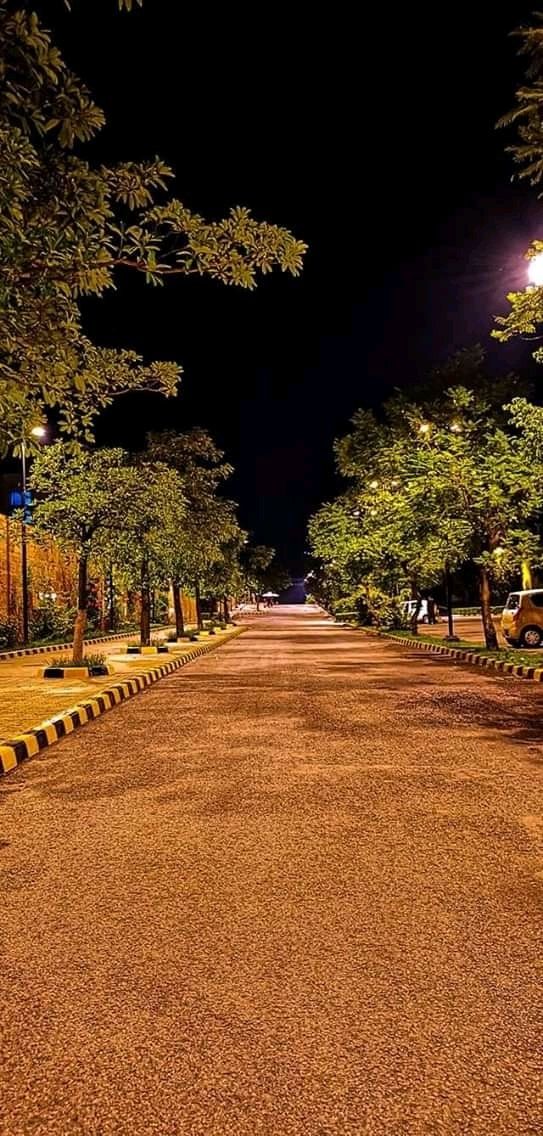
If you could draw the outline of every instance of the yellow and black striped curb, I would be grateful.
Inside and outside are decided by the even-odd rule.
[[[433,644],[426,641],[419,641],[408,636],[400,636],[382,631],[365,628],[358,628],[366,634],[384,638],[401,645],[411,647],[431,653],[447,656],[460,661],[519,678],[526,679],[536,682],[543,682],[543,667],[538,667],[512,663],[466,649],[449,647],[439,644]]]
[[[32,729],[5,742],[0,742],[0,774],[6,774],[26,759],[34,756],[49,746],[121,703],[198,657],[220,647],[245,631],[246,627],[239,627],[214,641],[196,645],[185,653],[159,666],[132,676],[101,691],[94,697],[90,698]]]

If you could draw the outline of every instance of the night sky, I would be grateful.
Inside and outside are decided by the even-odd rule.
[[[40,4],[70,64],[85,79],[108,117],[108,126],[86,152],[96,160],[163,158],[177,170],[176,195],[195,210],[216,218],[232,204],[249,205],[257,217],[285,225],[311,246],[302,279],[273,275],[251,294],[202,279],[177,280],[155,290],[125,274],[117,293],[85,304],[85,327],[99,343],[135,348],[148,358],[175,358],[185,369],[180,397],[174,404],[149,395],[126,399],[104,417],[99,440],[137,446],[149,427],[205,425],[226,450],[237,471],[230,492],[240,503],[240,518],[256,540],[274,545],[292,571],[301,570],[307,515],[335,490],[331,446],[358,405],[377,405],[390,390],[420,376],[455,349],[480,340],[489,346],[496,367],[529,366],[529,346],[499,347],[488,342],[491,314],[504,309],[504,292],[525,280],[521,255],[532,236],[541,235],[540,206],[533,190],[511,183],[512,164],[503,151],[507,135],[494,130],[495,120],[511,106],[513,86],[521,73],[508,32],[529,15],[531,7],[516,3],[459,3],[426,17],[423,6],[408,5],[399,16],[389,5],[355,20],[345,4],[318,11],[312,6],[227,7],[218,17],[208,5],[195,9],[177,0],[146,0],[142,11],[118,15],[114,0],[75,0],[72,15],[63,14],[61,0]]]

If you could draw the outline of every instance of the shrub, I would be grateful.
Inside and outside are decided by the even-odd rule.
[[[76,612],[70,608],[62,608],[51,600],[44,600],[32,613],[30,621],[30,636],[32,640],[63,639],[71,636]]]
[[[0,649],[11,649],[17,645],[19,637],[17,623],[12,620],[2,620],[0,623]]]
[[[104,665],[106,660],[105,654],[101,653],[91,653],[84,656],[83,662],[74,662],[72,658],[68,656],[55,656],[47,665],[53,667],[63,668],[65,669],[84,666],[90,669]]]

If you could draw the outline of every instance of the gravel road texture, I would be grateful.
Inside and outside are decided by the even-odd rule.
[[[253,619],[249,633],[161,682],[16,771],[0,786],[0,1133],[4,1136],[428,1136],[540,1136],[543,1129],[543,691],[338,628],[315,609],[277,609]]]

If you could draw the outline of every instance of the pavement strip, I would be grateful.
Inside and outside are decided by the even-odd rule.
[[[200,656],[206,654],[243,633],[247,628],[239,626],[233,630],[217,634],[216,639],[188,646],[184,652],[160,665],[132,675],[102,689],[95,695],[26,731],[0,743],[0,775],[5,774],[16,768],[21,762],[34,756],[70,733],[98,717],[106,711],[123,702]]]
[[[433,644],[423,640],[418,641],[414,638],[407,636],[401,636],[383,631],[360,627],[353,629],[375,637],[384,638],[400,646],[406,646],[442,656],[447,656],[455,660],[480,667],[517,678],[527,679],[539,683],[543,682],[543,668],[507,662],[464,648],[454,648],[439,644]],[[349,624],[340,624],[348,628]]]

